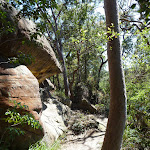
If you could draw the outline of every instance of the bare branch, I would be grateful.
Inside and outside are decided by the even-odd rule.
[[[62,7],[58,13],[56,17],[56,21],[57,20],[61,13],[63,8],[63,5]]]
[[[67,58],[68,58],[71,52],[71,50],[70,50],[66,57]]]
[[[138,22],[141,23],[144,27],[142,27],[140,28],[137,24],[133,23],[129,28],[123,28],[119,27],[123,30],[129,30],[134,26],[136,26],[139,31],[142,32],[142,30],[146,27],[149,28],[150,28],[150,27],[147,26],[150,24],[150,22],[145,26],[142,22]],[[134,21],[130,21],[126,19],[124,21],[132,22]],[[142,36],[146,39],[148,38],[144,35]],[[147,41],[147,45],[150,45],[149,41]],[[135,20],[134,22],[136,22]]]
[[[143,25],[143,22],[139,21],[131,20],[129,20],[125,18],[121,18],[120,20],[124,22],[134,22],[139,23]]]
[[[57,20],[53,10],[51,6],[50,7],[54,21],[56,22],[56,20]]]

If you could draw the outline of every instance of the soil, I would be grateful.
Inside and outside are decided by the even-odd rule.
[[[107,122],[108,119],[101,116],[94,115],[95,119],[99,122],[99,128],[97,129],[94,128],[87,130],[84,132],[80,134],[76,135],[72,130],[68,130],[64,137],[61,141],[61,150],[99,150],[101,149],[104,138]]]

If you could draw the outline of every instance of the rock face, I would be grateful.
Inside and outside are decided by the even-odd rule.
[[[62,135],[65,130],[67,129],[64,123],[65,121],[65,120],[69,114],[69,108],[58,101],[53,99],[49,99],[47,102],[43,102],[43,111],[40,120],[42,122],[42,126],[44,130],[44,134],[43,141],[47,143],[50,146],[58,137]]]
[[[47,90],[48,89],[45,89],[41,90],[41,97],[43,106],[42,110],[42,114],[40,118],[40,122],[42,122],[42,126],[44,130],[44,134],[43,141],[47,143],[50,146],[59,136],[63,134],[63,132],[67,129],[66,126],[67,123],[71,112],[70,108],[66,105],[64,105],[60,102],[54,98],[50,96],[46,93],[49,91],[42,92],[45,90]]]
[[[34,63],[31,64],[27,66],[33,74],[38,80],[40,82],[53,75],[61,72],[61,68],[50,45],[45,36],[37,36],[37,40],[36,38],[31,39],[31,35],[36,34],[36,27],[34,23],[30,20],[29,20],[22,18],[21,19],[16,17],[17,13],[17,11],[12,6],[8,5],[8,9],[5,8],[2,6],[6,3],[1,0],[0,1],[3,4],[0,8],[3,11],[7,12],[7,21],[8,21],[12,24],[15,29],[16,30],[12,33],[7,33],[1,34],[0,41],[0,53],[2,56],[9,57],[17,57],[18,52],[20,51],[27,55],[31,54],[31,55],[34,59]],[[4,28],[5,30],[5,27],[3,27],[3,23],[0,22],[0,28]]]
[[[12,6],[8,5],[12,9],[4,9],[4,6],[0,6],[0,10],[6,12],[6,22],[10,21],[9,22],[14,25],[15,31],[11,33],[0,33],[0,114],[1,118],[6,118],[5,113],[8,108],[14,108],[13,103],[10,103],[10,100],[15,101],[24,105],[28,106],[29,110],[23,109],[16,109],[21,113],[25,112],[27,111],[33,115],[36,120],[39,120],[43,128],[44,134],[43,140],[50,144],[61,135],[66,128],[64,123],[69,112],[69,108],[56,100],[54,100],[49,92],[50,88],[49,89],[50,81],[43,82],[45,84],[49,83],[48,88],[44,85],[44,89],[40,89],[42,93],[40,98],[39,89],[39,83],[41,83],[47,78],[53,75],[61,72],[61,68],[49,43],[44,36],[38,36],[32,39],[30,35],[36,33],[36,28],[35,24],[31,21],[23,18],[20,19],[16,17],[17,12]],[[0,137],[0,148],[1,144],[6,145],[11,150],[21,149],[22,150],[27,149],[30,144],[35,142],[43,137],[43,132],[40,130],[32,130],[27,126],[22,129],[28,133],[17,137],[14,141],[11,139],[9,140],[14,142],[8,142],[11,145],[7,145],[6,141],[7,141],[7,133],[9,134],[11,132],[5,132],[6,127],[11,127],[11,124],[7,123],[1,119],[0,122],[0,135],[5,135],[5,137]],[[22,51],[22,54],[30,55],[36,60],[31,64],[26,66],[18,64],[18,65],[9,63],[10,58],[13,57],[18,58],[18,51]],[[0,31],[5,28],[2,22],[0,22]],[[22,128],[22,124],[21,126],[15,125],[15,127]],[[4,5],[5,1],[0,0]]]
[[[84,85],[85,84],[81,82],[77,84],[75,88],[75,99],[72,101],[75,103],[80,103],[81,99],[89,99],[89,92],[88,88]]]
[[[73,101],[72,108],[75,109],[80,109],[84,111],[89,111],[91,113],[96,113],[97,111],[97,110],[94,105],[93,105],[88,101],[89,97],[89,91],[87,87],[82,83],[78,83],[75,88],[75,97]]]
[[[4,103],[5,101],[5,104],[10,105],[10,103],[8,100],[9,97],[9,100],[15,100],[24,104],[25,103],[28,107],[29,105],[29,111],[33,114],[35,114],[36,119],[39,119],[39,113],[42,107],[39,91],[39,85],[37,80],[26,66],[22,65],[14,67],[14,65],[7,63],[1,57],[0,62],[0,99],[1,99],[0,103]]]
[[[27,105],[29,109],[28,108],[28,112],[32,114],[35,118],[37,120],[39,120],[43,130],[34,130],[27,126],[28,127],[23,127],[23,131],[25,128],[26,134],[22,136],[15,137],[15,139],[11,144],[10,142],[10,147],[7,147],[11,150],[21,149],[23,150],[28,148],[30,144],[32,144],[39,140],[43,138],[43,141],[47,143],[50,146],[66,129],[65,123],[70,113],[70,110],[68,106],[63,105],[63,104],[52,97],[49,91],[50,89],[46,87],[42,88],[40,88],[41,93],[41,97],[39,91],[39,85],[38,81],[26,66],[22,65],[14,65],[7,62],[7,60],[0,56],[0,110],[0,114],[1,118],[6,118],[5,113],[9,107],[10,108],[14,104],[10,102],[10,100],[12,101],[21,102],[22,105]],[[0,120],[0,135],[3,135],[5,132],[5,127],[12,125],[7,123]],[[22,126],[16,126],[18,127],[22,129]],[[4,142],[7,139],[3,138]],[[26,111],[24,108],[22,111]],[[0,145],[3,144],[3,141]]]
[[[28,112],[32,114],[35,118],[35,119],[39,120],[42,107],[42,105],[39,92],[39,85],[38,81],[26,66],[22,65],[18,66],[16,66],[7,62],[6,60],[1,57],[0,58],[0,114],[1,118],[6,118],[5,114],[6,110],[12,106],[14,106],[14,101],[19,102],[21,102],[21,105],[27,105],[28,107]],[[31,143],[35,142],[43,136],[41,135],[43,135],[41,130],[32,130],[29,126],[25,127],[26,133],[23,137],[21,137],[17,138],[17,142],[15,144],[13,143],[9,143],[11,146],[10,150],[11,149],[26,149],[29,145]],[[8,133],[5,136],[5,129],[11,125],[6,123],[1,120],[0,121],[0,135],[4,134],[4,138]],[[21,110],[22,111],[20,112],[25,111],[27,110]],[[18,127],[18,125],[15,126]],[[0,143],[0,144],[4,144],[2,143]]]

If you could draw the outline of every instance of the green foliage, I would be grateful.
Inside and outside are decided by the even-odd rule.
[[[131,7],[133,10],[136,6],[136,4],[133,4]]]
[[[118,37],[120,34],[114,31],[114,25],[112,24],[111,23],[110,27],[107,28],[107,33],[108,35],[107,40],[113,40],[114,38],[118,38]]]
[[[60,142],[61,144],[61,139],[59,137],[59,139],[55,141],[49,149],[50,150],[59,150],[61,146]]]
[[[99,91],[97,91],[98,97],[98,104],[96,104],[96,107],[99,113],[105,115],[107,118],[108,116],[109,110],[110,94],[110,90],[109,79],[109,75],[107,71],[102,71],[101,75],[101,79],[99,85]]]
[[[133,79],[130,78],[130,80],[127,84],[128,103],[128,109],[127,126],[125,132],[125,133],[127,137],[124,138],[124,144],[133,145],[136,147],[134,148],[146,148],[150,146],[150,142],[149,138],[150,130],[149,132],[150,126],[150,112],[149,108],[150,104],[150,98],[149,100],[150,94],[149,96],[150,90],[148,86],[150,85],[150,82],[146,80],[145,81],[142,79],[138,79],[138,82],[135,78]],[[137,133],[135,134],[128,134],[128,131],[133,131]],[[132,141],[133,137],[136,139],[136,138],[139,140]],[[131,140],[131,141],[129,140],[130,138]]]
[[[5,129],[3,135],[2,134],[0,140],[0,144],[2,148],[2,149],[6,149],[10,147],[12,143],[18,135],[19,136],[26,134],[24,130],[21,128],[26,125],[27,125],[34,129],[38,129],[41,128],[41,127],[38,121],[35,120],[32,115],[27,112],[22,112],[22,109],[26,109],[28,112],[28,106],[24,105],[23,106],[20,102],[12,101],[10,99],[10,102],[14,104],[14,107],[10,108],[5,112],[6,118],[3,118],[1,119],[8,123],[8,125]],[[20,113],[21,111],[21,115]]]
[[[149,138],[150,130],[150,107],[149,109],[150,103],[150,87],[149,89],[150,83],[150,68],[148,64],[150,63],[149,54],[150,56],[150,48],[148,44],[147,43],[150,39],[148,35],[149,31],[150,30],[146,28],[141,32],[136,32],[137,38],[138,38],[136,48],[131,58],[132,58],[132,66],[129,67],[131,68],[126,69],[126,81],[127,93],[128,101],[127,106],[128,110],[127,115],[127,122],[125,131],[124,135],[124,139],[123,146],[132,148],[145,149],[150,147],[150,142]]]
[[[13,127],[9,126],[11,127],[6,127],[3,134],[1,135],[0,144],[0,150],[9,150],[9,146],[10,148],[12,143],[18,135],[19,136],[26,134],[25,133],[25,131],[23,130],[20,129],[22,128]]]
[[[70,126],[70,130],[71,130],[75,133],[73,134],[78,134],[76,135],[83,133],[87,130],[92,129],[98,129],[98,127],[99,123],[93,118],[91,118],[87,116],[83,115],[85,114],[80,113],[76,113],[76,117],[72,125]]]
[[[14,27],[13,23],[11,23],[11,22],[7,20],[7,13],[1,9],[2,3],[0,3],[0,36],[4,35],[2,34],[7,34],[11,33],[15,31],[15,25]],[[7,8],[7,5],[6,6]]]
[[[13,125],[11,126],[15,126],[21,124],[21,125],[25,124],[29,125],[33,128],[38,129],[40,127],[39,122],[35,120],[31,114],[25,113],[24,115],[20,115],[20,113],[18,113],[15,109],[11,110],[9,108],[5,114],[7,116],[9,116],[4,120],[7,122],[11,124]]]
[[[84,132],[85,130],[85,124],[82,124],[82,122],[75,122],[72,127],[71,129],[73,130],[75,134],[79,134]]]
[[[70,83],[73,79],[73,72],[75,71],[75,83],[82,82],[89,85],[93,93],[95,93],[99,98],[97,107],[100,113],[108,113],[109,109],[109,101],[110,93],[108,73],[102,70],[101,75],[101,79],[99,84],[100,90],[96,91],[97,74],[101,61],[100,57],[106,60],[104,53],[106,49],[106,44],[107,40],[112,40],[120,35],[115,32],[113,24],[106,31],[104,19],[100,19],[94,13],[94,6],[90,3],[70,0],[68,1],[58,1],[36,0],[30,1],[18,0],[14,1],[10,0],[16,6],[20,9],[22,8],[22,12],[23,16],[28,17],[38,22],[38,26],[41,32],[46,33],[47,38],[49,39],[54,50],[57,50],[57,44],[63,46],[63,50],[68,71]],[[128,20],[130,22],[124,22],[120,25],[124,33],[123,50],[124,59],[127,63],[124,64],[125,69],[128,102],[127,105],[128,112],[127,121],[124,137],[123,147],[133,149],[140,149],[149,148],[150,146],[149,134],[150,122],[150,87],[150,48],[149,44],[150,38],[150,29],[145,22],[149,22],[149,1],[136,0],[138,4],[132,4],[129,10],[123,9],[122,15],[124,20]],[[5,120],[13,125],[22,124],[28,124],[36,128],[34,121],[26,114],[21,115],[20,113],[9,109],[5,114],[9,117]],[[89,126],[85,118],[82,115],[80,120],[76,120],[72,126],[72,130],[77,133],[85,131]],[[10,58],[10,62],[17,64],[29,64],[33,61],[31,56],[20,53],[16,58]],[[10,23],[5,21],[6,13],[0,10],[0,20],[2,20],[4,27],[0,29],[0,35],[2,35],[3,31],[10,33],[14,31],[14,29]],[[139,3],[139,12],[142,20],[132,22],[134,19],[132,12]],[[17,135],[23,133],[13,126],[11,132],[13,132]],[[62,90],[56,94],[61,97],[65,97],[64,91]],[[136,30],[133,26],[139,27],[140,31]],[[39,149],[45,146],[39,143]],[[62,77],[60,78],[61,86],[63,83]],[[127,28],[131,31],[126,32]],[[134,34],[134,35],[127,36],[129,34]],[[36,38],[36,35],[31,38]],[[136,42],[134,41],[136,36]],[[51,11],[51,13],[47,13]],[[147,28],[143,27],[147,26]]]
[[[100,56],[102,56],[105,60],[105,56],[101,54],[105,51],[105,47],[107,38],[103,21],[99,22],[97,21],[97,17],[91,14],[86,16],[88,17],[87,18],[82,26],[79,27],[78,24],[74,24],[75,29],[69,39],[68,38],[64,44],[64,52],[65,50],[67,56],[66,59],[67,66],[70,79],[71,79],[73,71],[77,69],[78,69],[75,75],[76,82],[80,81],[85,82],[83,83],[89,82],[90,78],[95,78],[96,75],[97,77],[99,66],[101,61]],[[73,20],[76,20],[75,16],[72,21],[72,22],[76,22]],[[94,82],[90,85],[93,85],[96,80],[94,80]],[[74,13],[77,11],[75,8]],[[87,7],[88,10],[91,7]]]
[[[31,54],[25,54],[20,51],[19,51],[17,55],[17,57],[13,57],[9,58],[9,61],[10,63],[18,65],[18,64],[25,65],[29,65],[33,63],[34,61],[35,63],[35,61]]]
[[[29,148],[29,150],[49,150],[49,148],[45,145],[47,144],[41,141],[36,142],[38,143],[32,144]]]
[[[63,99],[65,99],[70,98],[66,96],[64,90],[57,90],[53,93],[55,97],[56,96],[57,96]]]
[[[5,113],[5,114],[7,117],[5,120],[5,122],[7,122],[11,124],[11,126],[16,126],[20,124],[22,125],[26,124],[31,126],[32,128],[36,129],[40,128],[40,126],[39,122],[34,119],[31,113],[30,115],[28,112],[24,112],[23,111],[21,115],[18,111],[18,109],[23,109],[23,108],[27,110],[28,111],[28,106],[20,104],[22,103],[20,102],[17,103],[16,101],[12,102],[14,103],[14,107],[12,109],[8,109]]]
[[[42,142],[44,141],[39,141],[36,143],[31,145],[28,150],[59,150],[61,145],[60,146],[61,141],[61,137],[59,137],[58,140],[55,141],[51,146],[47,146],[46,143]]]
[[[128,126],[127,126],[124,133],[123,138],[124,139],[123,146],[124,147],[132,149],[136,148],[137,146],[141,141],[141,139],[140,139],[138,131],[136,129],[132,129]]]
[[[141,16],[140,19],[145,19],[145,21],[150,21],[150,13],[149,8],[150,10],[150,4],[149,0],[143,0],[145,1],[141,0],[135,0],[137,1],[139,5],[138,12],[139,12]],[[135,9],[137,4],[133,3],[135,4],[132,4],[131,8],[134,9]]]

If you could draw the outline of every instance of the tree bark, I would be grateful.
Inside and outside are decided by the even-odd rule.
[[[80,50],[77,50],[77,54],[78,66],[78,70],[77,68],[78,72],[78,82],[81,82],[81,74],[80,61]]]
[[[100,75],[101,71],[104,64],[107,63],[108,60],[104,61],[102,57],[101,58],[101,62],[98,72],[97,82],[96,89],[99,90]]]
[[[72,80],[69,85],[70,93],[70,98],[72,101],[73,102],[74,101],[74,97],[72,87],[75,80],[75,75],[79,68],[79,66],[77,69],[73,71],[73,75]]]
[[[61,88],[59,79],[59,75],[57,73],[56,79],[57,77],[57,87],[60,91]]]
[[[112,41],[110,38],[107,44],[107,51],[109,68],[110,84],[110,104],[109,115],[106,132],[102,148],[102,150],[119,150],[121,149],[123,133],[124,132],[126,117],[126,98],[125,85],[123,72],[121,60],[121,55],[120,44],[119,35],[116,39],[115,36]],[[104,0],[104,4],[106,19],[106,24],[107,30],[111,25],[112,22],[114,24],[114,28],[113,28],[115,32],[119,32],[118,21],[118,17],[117,4],[116,0]]]
[[[58,54],[59,57],[62,64],[62,71],[64,80],[65,94],[66,96],[70,96],[69,84],[67,75],[67,71],[64,58],[63,53],[63,48],[61,34],[61,30],[60,28],[60,34],[56,33],[59,31],[58,29],[58,25],[57,20],[60,14],[61,14],[62,8],[61,9],[57,15],[56,16],[52,7],[50,7],[52,14],[52,15],[54,22],[54,26],[51,21],[47,16],[46,19],[47,21],[51,26],[55,36],[56,43],[56,47]],[[49,15],[47,13],[42,10],[41,11],[43,15],[45,14]],[[48,33],[49,37],[52,37],[49,35]]]
[[[60,60],[62,65],[62,69],[64,81],[65,93],[65,95],[69,97],[70,95],[69,83],[68,80],[66,67],[65,62],[63,55],[63,50],[61,49],[63,49],[61,44],[59,42],[59,47],[57,42],[57,51],[59,55]]]
[[[84,59],[84,83],[88,82],[87,81],[87,59],[85,54]]]

